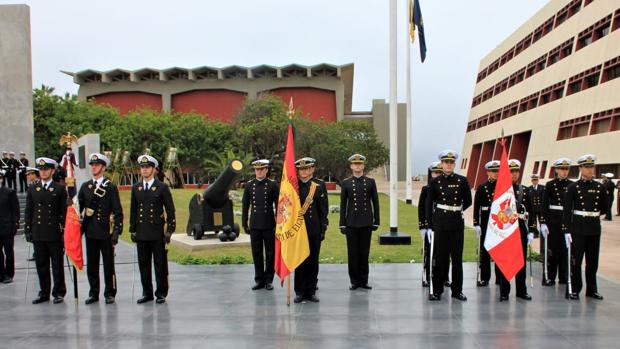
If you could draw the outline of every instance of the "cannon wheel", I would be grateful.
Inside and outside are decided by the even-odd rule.
[[[235,223],[234,223],[233,227],[233,231],[234,231],[237,237],[241,236],[240,235],[240,228],[239,224]]]
[[[194,240],[201,240],[204,233],[200,224],[195,224],[193,227],[192,232],[193,237],[194,235]]]

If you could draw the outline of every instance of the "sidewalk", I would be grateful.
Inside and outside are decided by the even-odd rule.
[[[620,263],[617,262],[615,257],[620,253],[620,217],[614,216],[612,221],[601,220],[603,235],[602,233],[600,253],[598,274],[620,283]],[[413,203],[417,206],[421,189],[426,182],[413,182]],[[473,224],[473,209],[469,208],[464,212],[465,224],[471,227]],[[405,182],[399,182],[397,187],[398,199],[404,201],[405,199]],[[378,192],[389,194],[389,186],[387,182],[383,182],[377,181]],[[532,247],[534,251],[539,251],[539,239],[535,239]],[[614,206],[611,212],[616,213],[616,205],[618,205],[618,201],[614,199]],[[474,193],[472,190],[472,200]]]

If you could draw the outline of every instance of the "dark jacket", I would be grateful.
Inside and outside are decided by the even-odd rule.
[[[78,194],[78,198],[79,206],[83,213],[82,231],[85,231],[87,237],[95,239],[105,239],[110,237],[110,235],[121,235],[123,228],[123,213],[118,190],[115,184],[111,183],[108,178],[104,178],[101,189],[96,192],[103,197],[95,196],[96,186],[94,180],[90,180],[82,184]],[[110,215],[113,215],[114,226],[111,233],[110,230],[111,220]],[[93,210],[92,216],[88,216],[86,213],[88,209]],[[107,184],[103,185],[107,180]]]
[[[344,179],[341,186],[340,217],[340,227],[349,227],[358,228],[376,226],[380,226],[380,216],[378,195],[375,180],[365,176],[358,177],[351,177]]]
[[[309,194],[312,184],[316,185],[316,189],[313,196],[310,200],[310,204],[304,215],[304,218],[308,235],[324,235],[328,224],[327,214],[328,216],[328,204],[327,193],[325,189],[325,184],[321,185],[322,181],[313,179],[312,179],[305,183],[300,180],[298,181],[299,185],[300,202],[303,210],[304,203]]]
[[[25,214],[25,234],[32,236],[33,241],[62,241],[67,207],[67,193],[64,185],[52,181],[46,191],[40,181],[28,187]]]
[[[544,189],[541,210],[542,216],[544,220],[544,223],[552,225],[561,225],[563,217],[563,210],[553,209],[550,208],[551,205],[563,207],[565,195],[567,188],[573,182],[568,179],[561,179],[557,177],[547,183]]]
[[[580,235],[597,235],[601,234],[601,229],[600,216],[606,213],[608,202],[607,191],[602,184],[592,180],[585,180],[581,179],[576,182],[570,184],[567,188],[564,199],[563,222],[562,228],[564,233]],[[587,217],[576,215],[572,212],[575,210],[600,213],[593,217]]]
[[[275,216],[274,212],[278,199],[278,184],[273,180],[266,178],[260,181],[253,179],[246,183],[242,199],[242,225],[243,229],[249,232],[250,229],[257,229],[266,230],[275,228]]]
[[[4,187],[0,187],[0,236],[4,236],[15,235],[16,233],[20,218],[20,213],[19,204],[15,190]]]
[[[474,210],[473,215],[473,225],[481,227],[482,231],[486,231],[487,226],[489,218],[490,210],[493,200],[496,183],[496,181],[488,181],[478,186],[474,196],[474,202],[473,206]]]
[[[533,213],[539,214],[541,213],[542,201],[543,194],[545,190],[545,186],[540,184],[539,183],[535,189],[533,185],[528,187],[527,190],[529,191],[529,195],[531,199]]]
[[[459,230],[464,229],[463,211],[470,207],[472,203],[471,189],[466,177],[454,173],[449,175],[442,174],[430,181],[428,195],[426,202],[426,215],[429,228],[436,230]],[[457,212],[445,210],[437,207],[438,204],[453,206],[462,206],[462,210]]]
[[[526,215],[519,218],[520,232],[522,236],[526,236],[528,232],[533,232],[537,229],[536,224],[536,216],[532,213],[533,209],[531,193],[527,188],[519,184],[513,184],[513,189],[516,201],[517,211],[520,215]]]
[[[426,185],[422,187],[418,203],[418,211],[419,229],[421,230],[430,228],[426,220],[427,219],[426,212],[426,200],[428,195],[429,187],[430,186]]]
[[[154,181],[148,191],[144,188],[143,181],[136,183],[132,188],[130,210],[130,224],[129,231],[136,234],[136,240],[141,241],[164,239],[164,225],[167,225],[167,233],[171,234],[175,231],[176,227],[175,209],[171,193],[168,185],[154,178]]]

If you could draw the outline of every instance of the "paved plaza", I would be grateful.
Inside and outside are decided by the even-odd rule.
[[[85,273],[80,274],[80,304],[74,305],[70,278],[67,272],[68,295],[64,304],[31,305],[38,290],[35,269],[27,270],[27,245],[19,237],[16,243],[17,273],[13,284],[0,286],[0,348],[7,348],[334,348],[494,348],[540,348],[548,346],[567,348],[617,348],[620,341],[620,284],[600,278],[600,291],[606,298],[602,302],[584,298],[578,302],[564,300],[564,288],[542,288],[539,284],[540,266],[535,266],[535,286],[529,290],[535,300],[528,302],[515,299],[513,293],[509,302],[498,303],[498,291],[495,287],[476,289],[475,284],[475,264],[466,264],[464,292],[470,299],[463,303],[445,296],[439,303],[426,301],[427,293],[421,286],[420,264],[381,264],[371,266],[372,291],[349,291],[346,265],[321,265],[319,285],[320,303],[285,304],[285,289],[278,287],[273,291],[249,291],[254,279],[252,265],[190,266],[170,265],[171,291],[166,304],[134,304],[141,291],[137,266],[135,270],[135,291],[132,297],[133,250],[129,244],[121,241],[117,248],[117,267],[119,291],[115,305],[98,304],[87,306],[82,303],[89,292]],[[30,274],[27,294],[24,298],[26,274]]]

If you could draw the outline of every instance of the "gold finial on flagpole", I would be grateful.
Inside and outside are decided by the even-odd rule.
[[[288,109],[287,114],[288,118],[291,119],[293,118],[294,114],[293,97],[291,97],[290,100]]]

